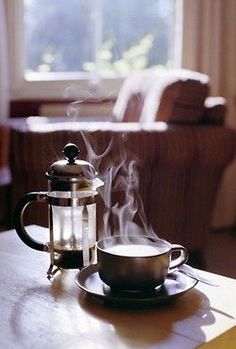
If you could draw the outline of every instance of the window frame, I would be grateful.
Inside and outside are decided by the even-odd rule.
[[[65,73],[31,73],[31,79],[25,79],[24,72],[24,51],[23,4],[23,0],[15,0],[13,1],[6,1],[7,17],[8,21],[8,40],[9,58],[10,86],[10,93],[11,99],[29,98],[84,98],[86,93],[96,98],[115,98],[125,78],[113,78],[93,79],[90,74],[78,72],[78,73],[71,72]],[[174,64],[175,68],[180,68],[182,59],[182,24],[183,0],[176,0],[175,37],[175,43],[178,37],[178,48],[175,44],[174,53]]]

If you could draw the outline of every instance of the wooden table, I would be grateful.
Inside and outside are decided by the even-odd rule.
[[[0,233],[0,348],[12,349],[17,348],[68,348],[107,348],[118,349],[129,348],[171,348],[180,349],[201,347],[212,348],[236,348],[236,280],[205,272],[201,274],[219,283],[219,287],[213,287],[199,282],[195,287],[173,302],[163,305],[138,309],[130,309],[111,307],[95,301],[75,285],[74,278],[76,270],[65,271],[56,277],[51,284],[45,275],[49,265],[49,254],[32,250],[23,244],[13,230]],[[38,239],[42,231],[36,226],[31,226],[28,230],[37,233]]]

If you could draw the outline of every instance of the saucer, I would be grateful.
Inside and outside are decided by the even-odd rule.
[[[88,294],[107,303],[118,305],[151,305],[164,303],[175,299],[181,296],[194,287],[198,281],[178,271],[176,271],[167,276],[167,277],[162,285],[152,290],[146,292],[118,291],[114,291],[101,280],[98,273],[98,268],[97,264],[94,264],[86,267],[76,274],[75,278],[75,282],[77,286]]]

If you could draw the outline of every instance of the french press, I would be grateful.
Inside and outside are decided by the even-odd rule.
[[[96,218],[96,206],[97,188],[103,185],[102,180],[97,177],[97,173],[93,165],[86,161],[77,159],[80,152],[78,147],[74,144],[70,143],[64,147],[63,152],[65,159],[54,162],[49,168],[46,174],[48,181],[48,192],[31,192],[25,195],[17,204],[15,209],[13,221],[16,232],[23,242],[30,247],[36,250],[49,252],[51,262],[48,272],[49,279],[58,269],[82,268],[94,262],[95,244],[97,239]],[[49,238],[49,242],[45,243],[41,243],[30,236],[24,227],[23,218],[24,211],[27,205],[35,201],[38,202],[42,201],[48,203]]]

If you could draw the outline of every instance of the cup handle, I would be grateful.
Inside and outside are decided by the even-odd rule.
[[[187,249],[183,246],[178,244],[172,244],[171,247],[171,258],[174,251],[175,252],[179,252],[179,256],[173,259],[171,259],[169,269],[170,270],[174,269],[182,265],[186,262],[187,262],[188,258],[188,253]]]
[[[47,192],[30,192],[20,199],[17,204],[14,211],[13,218],[13,224],[16,231],[21,240],[28,246],[33,249],[40,251],[48,251],[48,245],[46,244],[41,243],[32,238],[27,232],[24,227],[23,217],[25,209],[30,203],[35,202],[45,202],[47,197]]]

